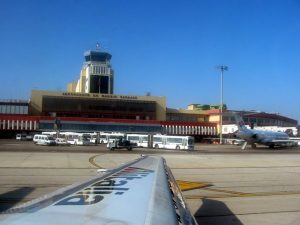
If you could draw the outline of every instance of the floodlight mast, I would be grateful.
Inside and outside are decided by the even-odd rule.
[[[221,88],[220,92],[221,98],[220,115],[220,144],[223,144],[222,125],[223,127],[223,77],[224,71],[228,71],[228,66],[222,65],[217,66],[217,69],[220,70],[221,74]]]

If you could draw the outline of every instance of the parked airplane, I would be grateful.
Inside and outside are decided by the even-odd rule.
[[[63,224],[82,225],[102,224],[153,225],[161,224],[168,225],[182,224],[187,225],[196,225],[197,223],[191,214],[187,206],[172,174],[165,161],[162,157],[154,156],[142,156],[142,157],[112,170],[108,170],[102,174],[92,178],[85,182],[70,186],[19,207],[12,208],[0,215],[0,224],[3,225],[61,225]]]
[[[270,147],[268,148],[273,148],[277,146],[293,146],[295,142],[291,140],[289,140],[289,136],[285,133],[283,132],[265,131],[252,129],[248,129],[245,125],[244,122],[240,116],[236,115],[235,116],[238,128],[237,132],[234,134],[238,137],[246,141],[244,143],[242,146],[243,151],[246,147],[249,142],[253,148],[256,148],[256,144],[260,144],[265,145]]]

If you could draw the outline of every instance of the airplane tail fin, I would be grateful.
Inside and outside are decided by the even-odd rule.
[[[235,113],[234,115],[235,117],[236,124],[238,128],[238,130],[243,130],[247,129],[241,115]]]

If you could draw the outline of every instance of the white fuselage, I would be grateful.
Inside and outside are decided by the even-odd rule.
[[[244,140],[249,143],[256,143],[270,146],[279,145],[284,145],[290,142],[289,137],[286,133],[280,132],[264,131],[258,130],[254,130],[243,128],[245,129],[240,129],[236,134],[236,136]]]

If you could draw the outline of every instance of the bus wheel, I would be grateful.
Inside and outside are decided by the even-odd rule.
[[[176,148],[176,150],[180,150],[180,146],[177,145]]]
[[[157,149],[159,148],[158,144],[155,144],[154,148]]]
[[[115,149],[112,147],[109,149],[112,151]]]

